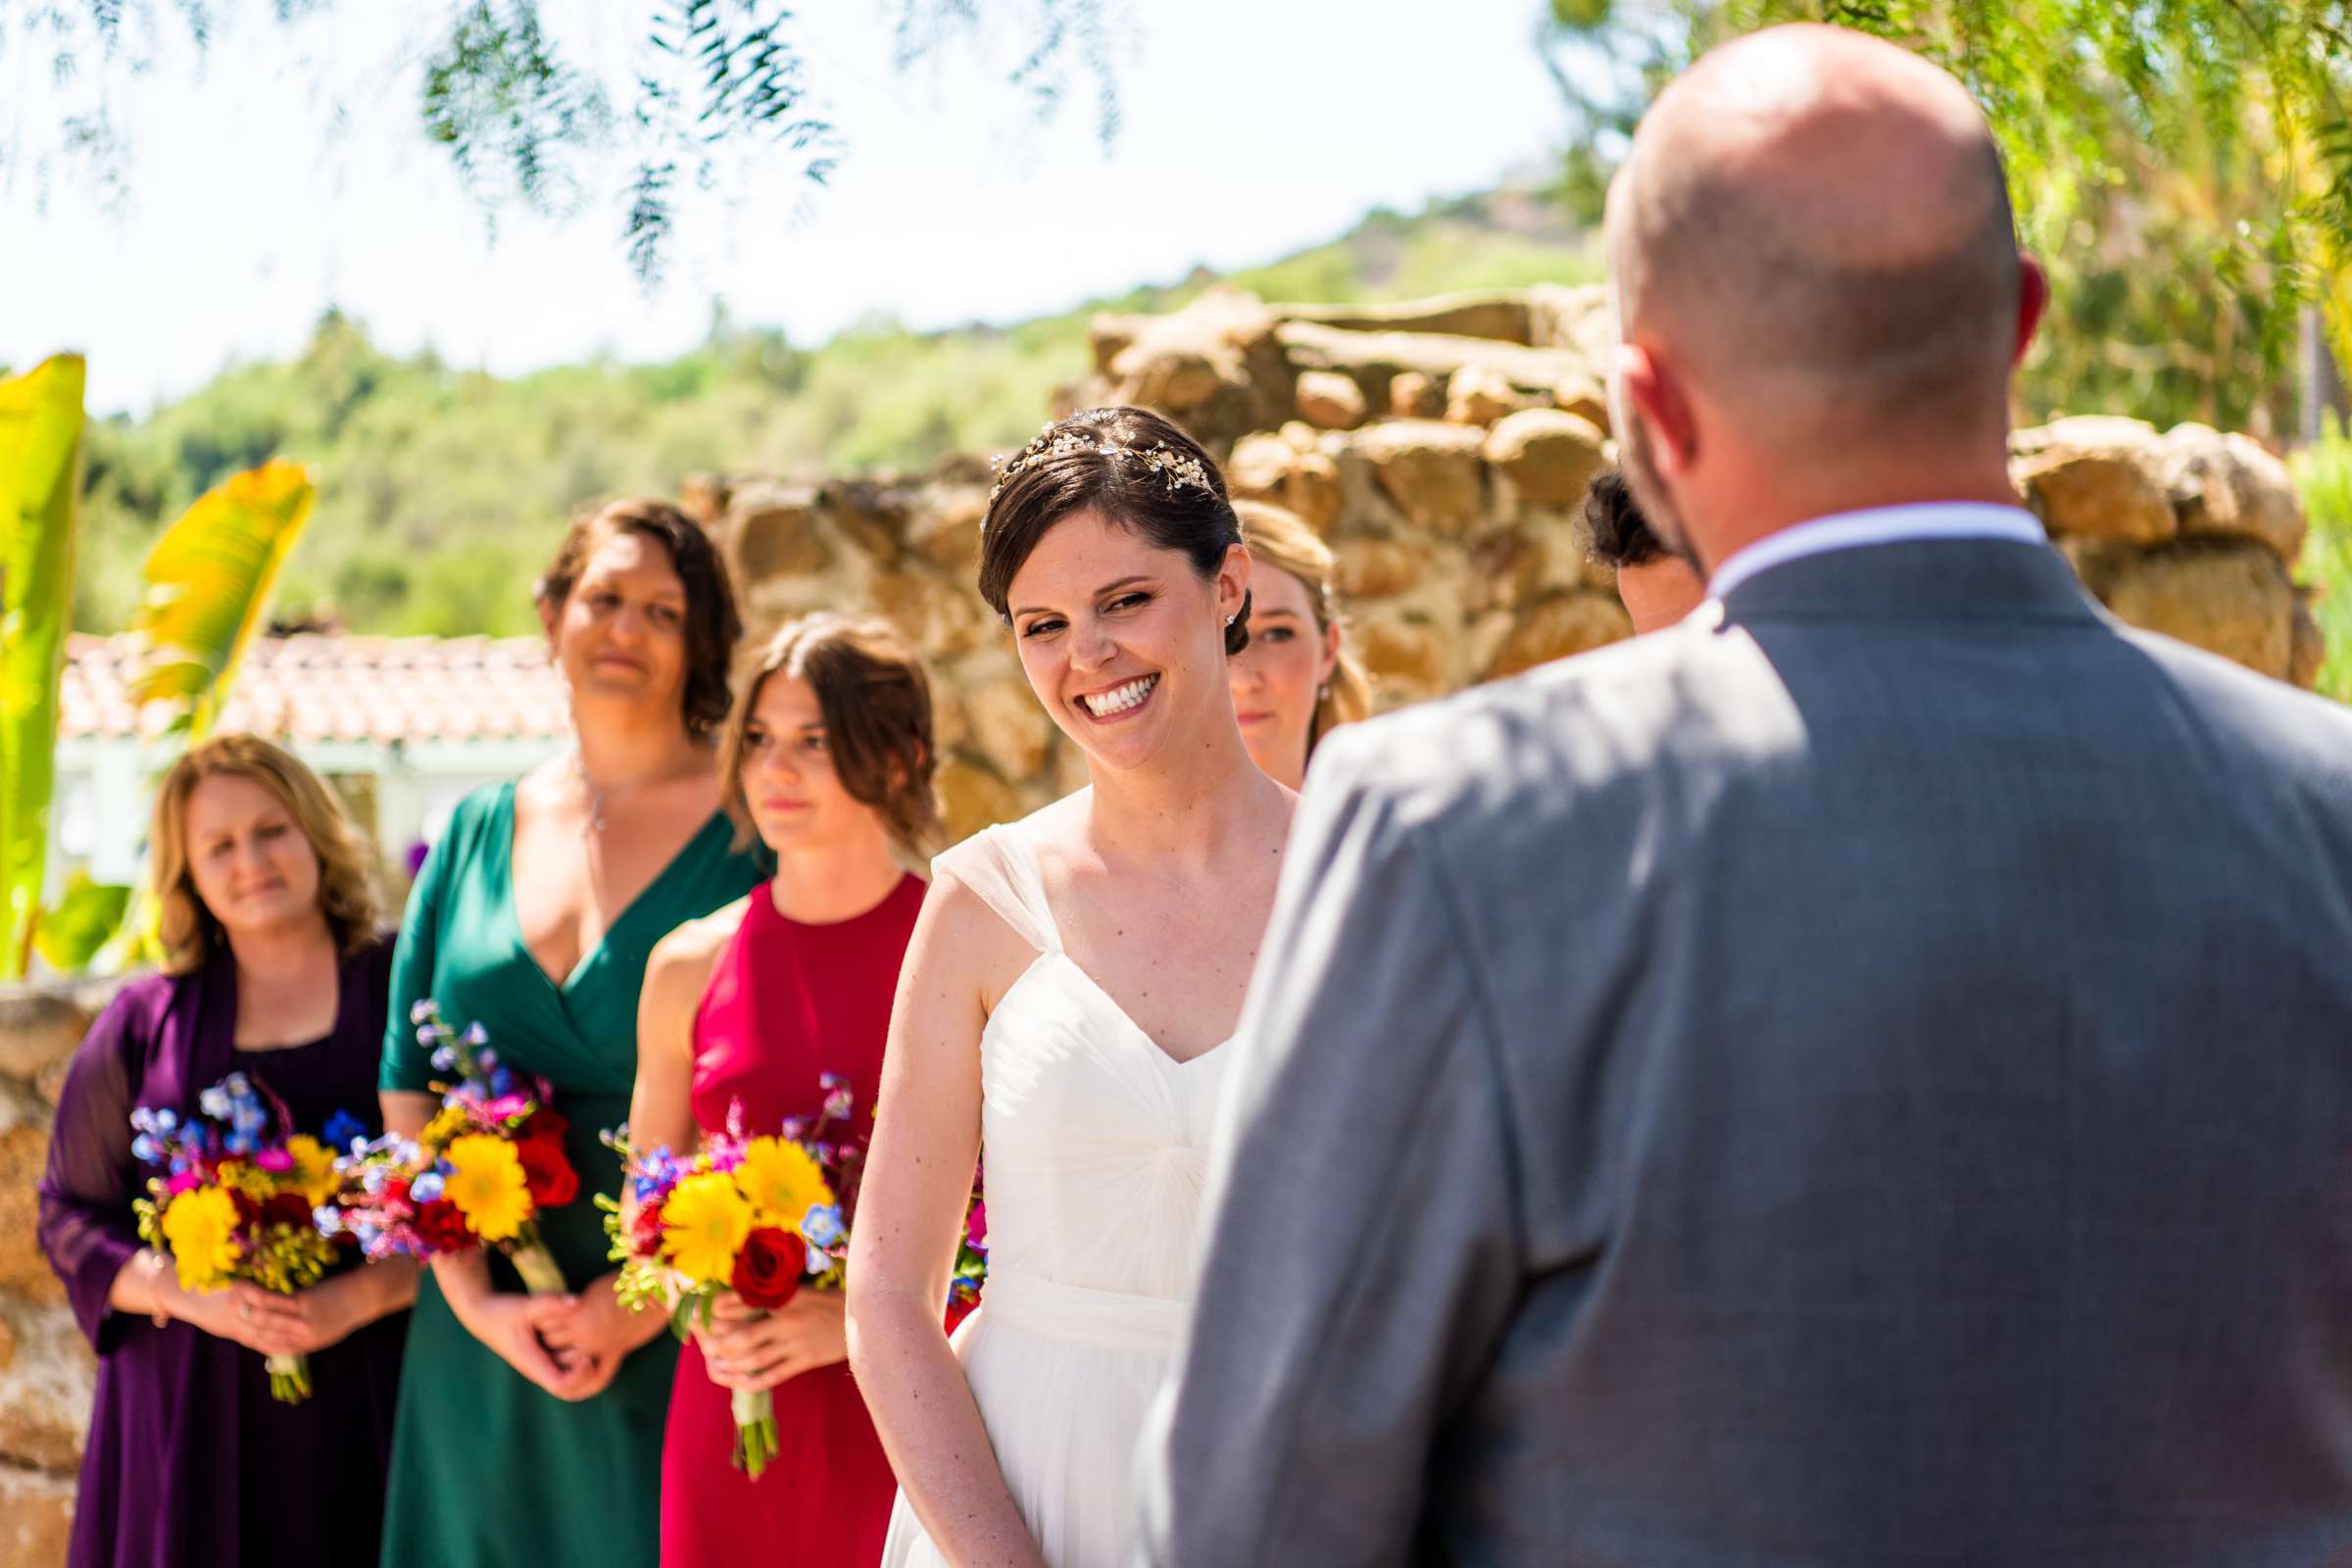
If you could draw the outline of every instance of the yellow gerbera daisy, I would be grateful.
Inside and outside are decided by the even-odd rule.
[[[800,1144],[774,1137],[760,1137],[747,1144],[742,1160],[733,1173],[735,1184],[756,1208],[760,1223],[797,1231],[810,1207],[832,1203],[833,1196],[817,1162]]]
[[[474,1134],[453,1140],[445,1153],[453,1168],[443,1184],[443,1195],[455,1203],[474,1233],[490,1243],[514,1238],[534,1210],[519,1158],[511,1143],[492,1135]]]
[[[753,1210],[727,1175],[706,1171],[681,1180],[662,1206],[663,1250],[678,1272],[697,1283],[725,1283],[731,1278],[736,1255],[753,1227]]]
[[[173,1198],[162,1215],[161,1228],[172,1253],[180,1286],[192,1292],[211,1293],[223,1288],[240,1255],[237,1209],[230,1194],[217,1186],[187,1190]]]

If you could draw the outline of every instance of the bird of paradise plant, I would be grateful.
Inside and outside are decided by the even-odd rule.
[[[19,979],[27,969],[44,879],[61,674],[72,601],[71,585],[83,414],[84,364],[80,356],[60,354],[22,376],[0,382],[0,979]]]
[[[282,458],[233,475],[196,501],[155,544],[145,564],[146,592],[130,630],[145,654],[145,664],[131,686],[134,703],[171,703],[175,709],[169,727],[194,745],[217,725],[238,666],[261,624],[280,569],[312,514],[317,493],[305,467]]]

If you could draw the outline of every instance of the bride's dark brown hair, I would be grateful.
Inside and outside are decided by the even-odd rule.
[[[1103,407],[1081,413],[1051,425],[1004,466],[1005,476],[992,498],[985,518],[978,587],[986,604],[1007,620],[1011,580],[1048,531],[1069,514],[1089,510],[1155,546],[1184,555],[1202,581],[1212,580],[1243,533],[1215,461],[1176,424],[1153,412],[1131,407]],[[1242,608],[1224,633],[1228,656],[1247,646],[1250,600],[1246,592]]]

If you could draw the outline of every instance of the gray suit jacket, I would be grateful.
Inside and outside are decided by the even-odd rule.
[[[1245,1022],[1213,1184],[1204,1276],[1187,1358],[1141,1454],[1142,1562],[1205,1568],[1421,1563],[1539,1565],[2300,1564],[2352,1561],[2352,712],[2104,617],[2050,550],[1987,540],[1895,544],[1799,560],[1741,584],[1716,626],[1703,619],[1335,735],[1317,757]]]

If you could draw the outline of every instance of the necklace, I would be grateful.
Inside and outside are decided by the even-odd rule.
[[[581,829],[581,837],[584,841],[603,833],[607,826],[605,792],[589,779],[582,760],[575,749],[570,760],[570,767],[588,797],[589,808]]]
[[[588,819],[581,822],[581,843],[605,833],[605,805],[611,797],[669,775],[671,765],[666,761],[624,783],[617,783],[610,788],[601,788],[588,774],[588,766],[578,754],[578,748],[571,748],[571,775],[581,781],[581,790],[588,792]]]

